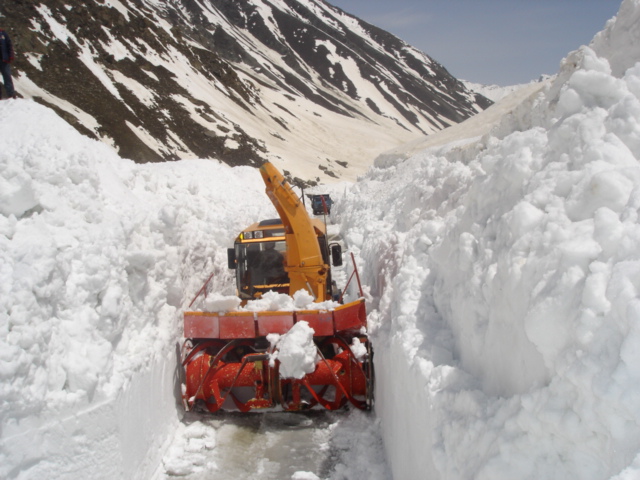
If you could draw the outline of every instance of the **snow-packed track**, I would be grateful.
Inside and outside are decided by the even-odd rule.
[[[201,480],[213,478],[217,480],[234,480],[259,478],[265,480],[295,479],[299,480],[330,479],[391,479],[385,462],[381,438],[372,414],[347,410],[338,412],[316,411],[301,413],[276,412],[244,414],[238,413],[222,413],[213,415],[190,413],[186,415],[164,460],[164,471],[158,476],[158,480],[168,480],[179,478],[189,480]],[[364,440],[373,451],[378,450],[378,462],[362,462],[363,456],[356,448]]]
[[[274,479],[289,478],[297,471],[316,472],[323,476],[330,470],[334,463],[328,443],[332,428],[338,420],[322,412],[311,414],[275,413],[241,414],[227,414],[212,416],[201,414],[189,414],[184,421],[187,445],[195,443],[193,438],[189,438],[189,431],[211,436],[216,440],[197,452],[191,462],[195,467],[191,473],[184,476],[182,470],[171,468],[172,459],[167,460],[167,478],[179,477],[196,480],[211,478],[212,473],[220,480],[259,477],[265,479]],[[182,454],[178,449],[180,464],[189,459],[190,453],[187,447]],[[177,443],[184,443],[181,438]]]

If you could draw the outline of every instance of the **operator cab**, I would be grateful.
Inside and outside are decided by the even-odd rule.
[[[270,219],[253,224],[247,228],[237,237],[233,248],[228,249],[228,268],[236,270],[237,295],[244,301],[261,297],[266,291],[275,291],[286,294],[292,294],[296,292],[289,292],[290,283],[289,276],[286,270],[287,260],[287,247],[285,239],[285,229],[280,219]],[[342,265],[341,249],[339,244],[327,245],[326,236],[323,232],[317,236],[325,265],[329,263],[329,252],[331,256],[331,263],[335,266]],[[316,229],[324,226],[317,220],[312,221],[317,224]],[[331,289],[330,272],[327,285]]]

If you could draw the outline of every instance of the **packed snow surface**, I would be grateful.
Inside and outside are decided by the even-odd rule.
[[[465,148],[454,142],[407,155],[385,155],[356,183],[327,187],[335,202],[331,212],[350,251],[356,255],[365,291],[377,378],[375,416],[383,437],[388,466],[384,464],[374,428],[359,435],[339,434],[347,450],[329,478],[464,479],[628,479],[640,477],[640,45],[640,0],[623,0],[619,14],[587,45],[567,55],[557,76],[515,108],[509,109],[489,134],[464,136]],[[226,307],[234,290],[224,254],[239,230],[256,220],[275,216],[257,171],[197,159],[157,165],[136,165],[97,142],[82,137],[48,109],[28,100],[0,102],[0,173],[0,478],[163,478],[190,470],[179,452],[217,451],[217,431],[181,423],[176,347],[181,340],[181,314],[213,271],[210,289]],[[298,478],[321,476],[306,469],[291,474]],[[349,419],[370,421],[359,413]]]
[[[379,433],[379,422],[366,412],[354,411],[349,413],[315,410],[307,412],[256,413],[249,415],[230,413],[205,416],[189,412],[174,434],[174,440],[163,460],[165,473],[157,478],[165,480],[180,478],[187,480],[227,480],[250,479],[271,480],[294,479],[336,479],[365,478],[369,480],[385,480],[390,478]]]

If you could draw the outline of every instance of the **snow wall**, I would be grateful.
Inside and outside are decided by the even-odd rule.
[[[640,0],[624,0],[618,14],[590,44],[568,55],[554,81],[537,97],[508,114],[494,132],[468,145],[460,142],[405,158],[379,156],[375,165],[336,206],[350,247],[358,253],[364,283],[368,284],[377,378],[376,406],[393,475],[396,479],[579,479],[583,480],[639,478],[640,466],[640,62]]]
[[[181,336],[181,311],[213,272],[212,289],[233,286],[226,264],[226,248],[248,220],[275,214],[257,170],[245,168],[232,169],[213,161],[184,161],[162,165],[138,165],[118,157],[109,147],[80,135],[52,111],[26,99],[0,102],[0,129],[3,143],[0,161],[0,479],[37,478],[78,479],[78,474],[91,479],[151,478],[178,423],[181,411],[177,378],[177,341]]]

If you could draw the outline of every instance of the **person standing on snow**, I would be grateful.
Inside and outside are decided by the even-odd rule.
[[[8,98],[16,98],[16,94],[13,85],[11,75],[10,64],[14,58],[14,52],[12,43],[7,33],[0,26],[0,72],[2,73],[3,81],[7,94]],[[0,99],[1,97],[1,91],[0,93]]]

